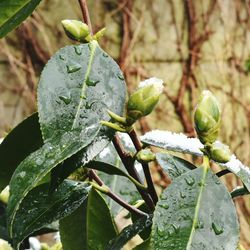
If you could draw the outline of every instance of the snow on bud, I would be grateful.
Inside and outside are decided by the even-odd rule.
[[[73,40],[81,42],[86,42],[86,37],[90,35],[88,25],[80,21],[76,20],[63,20],[61,22],[63,26],[64,30],[67,35],[67,36]]]
[[[209,155],[211,159],[217,162],[222,163],[227,163],[231,158],[231,154],[230,150],[228,146],[218,141],[217,141],[213,143],[209,149]]]
[[[154,77],[141,82],[140,83],[137,90],[131,95],[128,101],[127,108],[127,117],[126,119],[128,124],[132,125],[135,121],[142,117],[147,115],[150,114],[158,102],[161,94],[162,94],[163,90],[163,81],[160,79]]]
[[[201,142],[205,144],[208,143],[212,143],[217,139],[219,131],[221,118],[221,113],[218,101],[217,100],[210,91],[207,90],[202,92],[195,110],[194,118],[195,126],[196,131]]]

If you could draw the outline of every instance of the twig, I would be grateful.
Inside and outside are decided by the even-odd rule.
[[[149,194],[150,194],[155,204],[158,202],[158,197],[155,189],[154,184],[152,180],[151,174],[149,170],[149,166],[148,163],[142,163],[142,165],[144,173],[148,187]],[[137,135],[134,129],[132,129],[129,133],[129,135],[138,153],[142,148],[142,147]]]
[[[221,171],[217,173],[216,172],[217,177],[221,177],[227,174],[232,173],[230,170],[226,169],[225,169]]]
[[[250,194],[250,192],[245,188],[247,187],[240,187],[242,188],[237,188],[237,189],[231,192],[231,197],[234,198],[235,198],[239,196]]]
[[[138,173],[135,169],[134,165],[134,161],[130,155],[124,150],[117,135],[114,136],[113,143],[115,148],[123,164],[130,175],[134,178],[141,183],[143,183]],[[148,205],[149,209],[153,211],[155,206],[151,197],[148,193],[143,190],[142,190],[137,187],[137,189],[141,195],[147,205]]]
[[[110,190],[106,193],[105,194],[115,201],[130,212],[133,213],[138,214],[140,216],[146,216],[148,215],[135,207],[132,206],[123,200],[109,189]],[[90,171],[89,169],[89,175],[91,178],[91,179],[95,180],[98,185],[101,186],[105,185],[103,181],[100,178],[95,172],[92,168]]]
[[[92,26],[90,18],[88,9],[87,4],[87,0],[78,0],[81,10],[84,22],[88,25],[90,33],[93,34]]]

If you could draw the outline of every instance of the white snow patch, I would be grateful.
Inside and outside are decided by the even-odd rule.
[[[160,93],[162,93],[164,88],[163,84],[163,80],[155,77],[151,77],[153,78],[150,78],[140,82],[138,86],[138,88],[142,88],[148,86],[154,85],[159,92]]]

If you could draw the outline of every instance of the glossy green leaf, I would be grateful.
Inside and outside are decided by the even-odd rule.
[[[1,0],[0,3],[0,38],[4,37],[6,34],[15,28],[29,16],[34,10],[41,1],[42,0]]]
[[[13,239],[16,246],[26,237],[35,231],[42,228],[42,227],[68,215],[78,208],[87,197],[91,187],[84,183],[80,183],[73,181],[65,180],[53,194],[48,194],[49,184],[43,184],[35,188],[25,197],[18,210],[16,214],[15,219],[12,224],[13,229],[12,234]]]
[[[206,170],[203,166],[194,170],[189,171],[176,178],[167,189],[165,189],[155,209],[151,237],[151,249],[172,249],[176,250],[191,249],[229,249],[227,250],[237,249],[239,238],[239,226],[234,205],[230,195],[226,188],[220,181],[217,176],[212,173],[210,169]]]
[[[0,239],[3,239],[9,242],[10,242],[11,239],[10,238],[8,234],[7,225],[7,221],[6,204],[5,204],[0,201]]]
[[[68,216],[60,220],[59,225],[60,223],[60,236],[63,247],[66,250],[80,250],[87,249],[86,219],[87,203],[87,199],[86,199],[81,206]]]
[[[165,153],[157,153],[156,156],[157,161],[162,168],[172,180],[176,178],[190,170],[192,170],[196,168],[194,165],[187,161],[181,158]]]
[[[118,65],[112,58],[101,49],[96,41],[93,41],[88,44],[84,44],[75,46],[67,46],[59,50],[48,62],[42,72],[38,88],[38,102],[39,120],[43,136],[45,140],[52,137],[57,133],[61,135],[68,131],[78,129],[89,126],[91,124],[98,123],[102,120],[108,120],[110,119],[107,113],[107,109],[111,109],[114,113],[121,114],[124,108],[126,92],[124,79]]]
[[[107,112],[108,109],[119,115],[123,114],[125,104],[126,92],[125,83],[119,67],[111,57],[103,51],[94,40],[92,43],[75,46],[68,46],[58,51],[48,63],[42,73],[38,90],[38,105],[40,121],[43,134],[45,140],[51,136],[57,131],[60,135],[65,131],[84,126],[90,123],[99,123],[100,120],[105,120],[109,119]],[[86,164],[102,151],[102,150],[110,141],[115,133],[106,128],[102,128],[95,140],[87,147],[82,150],[59,166],[53,171],[52,178],[52,190],[56,188],[62,181],[78,168]]]
[[[117,234],[111,216],[110,211],[104,199],[101,194],[99,194],[96,190],[92,189],[90,193],[88,198],[87,213],[87,239],[88,249],[105,249],[109,241],[114,238]]]
[[[65,159],[69,157],[73,154],[77,152],[82,148],[88,145],[95,137],[98,132],[99,124],[87,127],[79,137],[79,131],[73,131],[66,133],[62,136],[58,137],[56,136],[49,141],[48,141],[39,149],[33,153],[28,156],[18,167],[12,177],[10,184],[10,198],[8,204],[9,221],[8,223],[9,227],[10,235],[12,235],[15,228],[13,228],[13,224],[16,219],[16,214],[21,206],[22,207],[21,203],[25,197],[51,170]]]
[[[15,170],[22,160],[24,160],[28,155],[36,150],[42,146],[43,142],[40,130],[38,119],[38,115],[39,114],[35,113],[23,121],[18,125],[8,134],[0,145],[0,192],[8,185],[11,178]]]
[[[128,241],[141,232],[152,225],[152,215],[150,215],[141,218],[131,225],[130,225],[123,229],[119,235],[110,242],[107,248],[107,250],[117,250],[122,248]]]

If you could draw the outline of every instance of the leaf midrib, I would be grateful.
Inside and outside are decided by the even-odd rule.
[[[204,180],[205,180],[206,177],[208,172],[208,168],[204,166],[203,167],[203,175],[201,180],[202,184],[200,189],[197,201],[195,208],[195,210],[193,222],[190,235],[189,238],[186,250],[191,250],[191,246],[195,231],[195,227],[197,222],[199,211],[201,203],[202,195],[204,190],[205,184]]]

